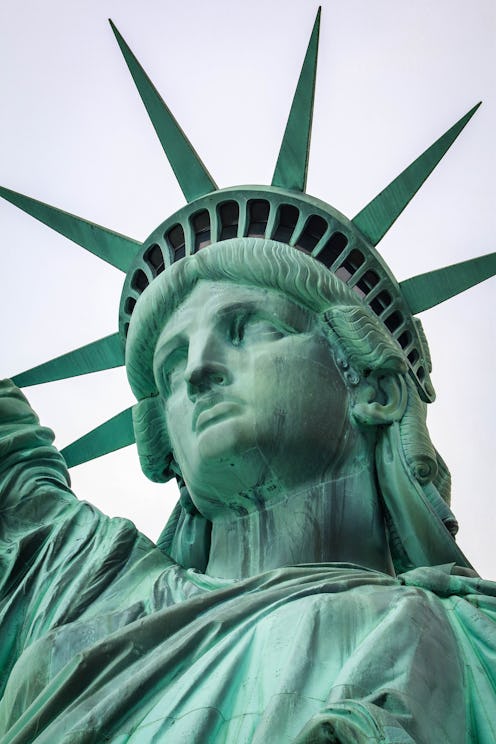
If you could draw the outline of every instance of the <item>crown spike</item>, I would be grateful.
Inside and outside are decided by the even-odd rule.
[[[132,239],[47,204],[6,188],[0,186],[0,196],[30,215],[71,240],[113,266],[125,272],[129,269],[136,255],[141,243]]]
[[[45,383],[118,367],[124,365],[124,354],[119,334],[115,333],[69,352],[19,374],[12,378],[13,382],[20,387],[25,387]]]
[[[319,7],[298,82],[277,161],[272,181],[272,186],[301,191],[305,191],[308,163],[314,100],[321,8]]]
[[[208,171],[169,109],[150,80],[111,19],[108,19],[130,72],[132,76],[144,105],[186,200],[190,202],[218,188]]]
[[[453,297],[487,279],[496,275],[496,253],[491,253],[410,278],[400,283],[400,289],[413,314],[427,310]]]
[[[374,247],[382,238],[437,165],[479,107],[479,102],[451,128],[423,153],[354,217],[352,222],[371,242]]]
[[[132,417],[132,406],[113,417],[61,450],[63,456],[69,468],[110,453],[135,443],[135,438]]]

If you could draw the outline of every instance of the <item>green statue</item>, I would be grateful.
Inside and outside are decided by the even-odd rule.
[[[434,399],[427,342],[415,314],[496,273],[495,254],[397,283],[375,247],[475,111],[460,120],[351,221],[326,204],[304,194],[313,101],[318,35],[318,17],[304,62],[271,186],[219,189],[116,29],[117,40],[189,204],[160,225],[143,245],[7,189],[0,194],[127,273],[120,307],[120,332],[0,383],[0,425],[2,697],[0,703],[0,742],[18,743],[289,742],[490,744],[496,740],[496,585],[480,579],[454,541],[457,525],[449,506],[450,473],[430,440],[425,421],[427,403]],[[156,482],[177,478],[182,494],[156,545],[124,519],[110,519],[71,493],[67,467],[136,441],[143,473]],[[124,362],[137,403],[59,453],[18,387],[116,366]]]

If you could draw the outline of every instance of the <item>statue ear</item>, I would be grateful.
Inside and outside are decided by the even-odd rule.
[[[408,397],[407,387],[403,376],[393,372],[380,371],[372,371],[367,377],[362,377],[356,389],[356,396],[352,408],[352,414],[359,423],[371,426],[387,425],[402,418],[406,408]]]

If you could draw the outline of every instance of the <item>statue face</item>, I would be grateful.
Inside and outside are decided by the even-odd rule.
[[[280,486],[293,489],[326,478],[342,459],[348,438],[345,433],[349,426],[347,389],[334,361],[333,353],[318,316],[273,290],[201,281],[165,326],[157,344],[154,360],[154,374],[165,408],[168,429],[175,457],[197,506],[206,516],[212,516],[229,495],[231,506],[244,510],[265,504]]]

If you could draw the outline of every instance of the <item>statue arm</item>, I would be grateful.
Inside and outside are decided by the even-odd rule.
[[[44,491],[51,494],[56,492],[72,500],[73,496],[69,489],[70,479],[64,459],[52,444],[54,436],[50,429],[40,426],[38,418],[22,393],[10,380],[2,380],[0,384],[0,509],[4,517],[15,508],[19,518],[19,510],[23,511],[23,503]]]
[[[113,583],[155,547],[127,520],[107,517],[89,504],[76,498],[69,487],[70,481],[64,459],[52,444],[54,436],[50,429],[43,427],[20,390],[9,380],[0,381],[0,635],[5,641],[0,652],[0,666],[5,675],[25,647],[51,629],[78,617],[111,590]],[[3,677],[0,673],[0,695]]]

